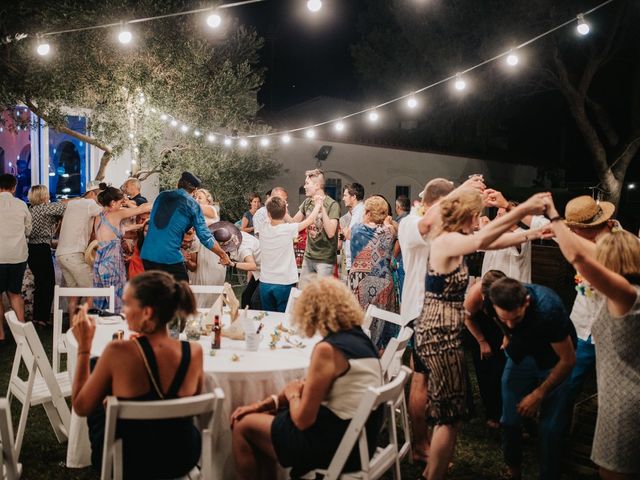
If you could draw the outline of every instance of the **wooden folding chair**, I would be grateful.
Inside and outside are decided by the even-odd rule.
[[[401,476],[397,460],[399,451],[394,410],[396,405],[404,391],[404,387],[411,374],[411,370],[403,366],[394,380],[380,387],[370,387],[363,397],[359,407],[349,425],[328,468],[315,470],[306,474],[303,478],[310,479],[320,475],[326,480],[333,480],[337,479],[346,480],[372,480],[381,478],[388,470],[394,467],[393,476],[395,480],[400,480]],[[389,440],[386,446],[377,448],[372,458],[370,459],[365,425],[372,412],[382,404],[389,414]],[[342,473],[350,454],[357,443],[360,456],[360,471]]]
[[[224,399],[224,392],[217,387],[214,392],[179,399],[152,401],[121,401],[112,396],[107,397],[105,431],[101,475],[101,480],[122,479],[123,475],[123,462],[122,439],[115,438],[118,419],[153,420],[199,416],[200,424],[206,426],[201,429],[202,439],[201,470],[200,478],[207,479],[212,478],[214,443],[214,429],[219,427],[220,416]]]
[[[10,413],[10,406],[6,398],[0,398],[0,437],[2,452],[0,459],[0,471],[3,480],[16,480],[20,478],[21,474],[21,464],[18,463],[18,457],[14,445],[13,431]]]
[[[63,325],[63,311],[60,307],[60,299],[72,297],[97,298],[109,298],[108,311],[114,312],[115,307],[115,290],[113,286],[102,288],[79,288],[61,287],[56,285],[54,291],[53,330],[52,364],[53,370],[56,374],[61,372],[61,356],[67,354],[66,335],[62,333]]]
[[[285,314],[290,315],[292,314],[295,303],[302,292],[303,291],[295,287],[294,287],[290,289],[290,293],[287,304],[285,310]]]
[[[19,457],[25,430],[29,410],[31,406],[39,405],[43,406],[56,436],[60,443],[67,441],[70,421],[70,410],[64,398],[71,395],[71,384],[68,372],[54,373],[34,326],[31,322],[23,323],[19,321],[12,310],[4,314],[17,345],[10,377],[7,398],[9,405],[14,397],[22,403],[22,408],[17,430],[15,443],[16,457]],[[28,375],[26,380],[20,378],[19,371],[22,361],[25,365]]]

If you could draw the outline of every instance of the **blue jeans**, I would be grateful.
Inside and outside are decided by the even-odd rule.
[[[513,467],[520,467],[522,463],[522,419],[517,410],[518,403],[548,377],[550,369],[539,369],[531,355],[526,357],[518,364],[514,363],[507,355],[507,359],[502,378],[502,397],[503,405],[501,422],[503,426],[502,433],[502,448],[506,464]],[[539,479],[544,480],[558,480],[561,476],[561,467],[563,455],[563,439],[568,419],[566,408],[568,389],[568,382],[565,380],[548,394],[541,403],[539,421],[539,442],[540,470]]]
[[[272,284],[260,282],[259,288],[260,290],[260,297],[262,309],[269,311],[281,312],[285,312],[291,288],[295,286],[295,284],[286,285],[278,284]]]
[[[587,376],[595,367],[595,345],[591,343],[591,335],[587,340],[583,340],[578,337],[576,351],[576,363],[568,380],[568,406],[571,407],[582,389],[585,380]]]

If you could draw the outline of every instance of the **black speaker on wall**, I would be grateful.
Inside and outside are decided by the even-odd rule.
[[[332,150],[332,146],[323,145],[315,156],[319,161],[325,161],[328,157],[330,154]]]

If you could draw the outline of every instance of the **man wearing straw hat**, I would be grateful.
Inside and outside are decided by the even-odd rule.
[[[578,339],[576,349],[576,363],[568,382],[569,405],[572,405],[581,389],[586,377],[595,367],[595,348],[591,336],[591,328],[595,319],[606,311],[606,299],[596,292],[577,274],[575,278],[577,293],[570,316],[575,327]],[[574,233],[591,242],[595,256],[595,243],[598,237],[615,227],[619,227],[618,221],[612,219],[615,209],[615,205],[609,202],[602,201],[598,202],[588,195],[584,195],[572,199],[567,204],[565,210],[565,223]]]

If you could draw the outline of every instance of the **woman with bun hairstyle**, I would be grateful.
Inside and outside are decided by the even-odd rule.
[[[176,315],[183,318],[196,312],[194,297],[187,282],[177,282],[167,272],[152,271],[139,274],[127,284],[124,293],[124,310],[129,330],[141,334],[132,340],[116,340],[108,344],[91,370],[90,365],[90,353],[95,331],[95,322],[88,317],[85,304],[72,320],[73,333],[79,345],[72,394],[72,407],[78,415],[87,417],[92,450],[92,465],[99,470],[102,457],[105,422],[103,403],[108,394],[127,401],[150,401],[190,397],[201,393],[203,380],[203,352],[199,343],[172,339],[168,334],[167,325]],[[117,437],[122,439],[124,478],[139,479],[184,477],[197,463],[201,453],[201,437],[191,417],[164,420],[134,421],[120,420],[117,426]]]
[[[96,199],[103,209],[94,222],[95,239],[98,243],[93,269],[93,287],[108,287],[113,285],[115,289],[115,313],[121,313],[123,291],[126,280],[126,270],[121,242],[124,231],[121,222],[125,219],[150,212],[152,204],[146,203],[134,208],[122,208],[125,200],[123,192],[119,189],[105,184],[100,184],[101,191]],[[107,298],[99,298],[94,301],[94,307],[102,309],[107,308]]]

